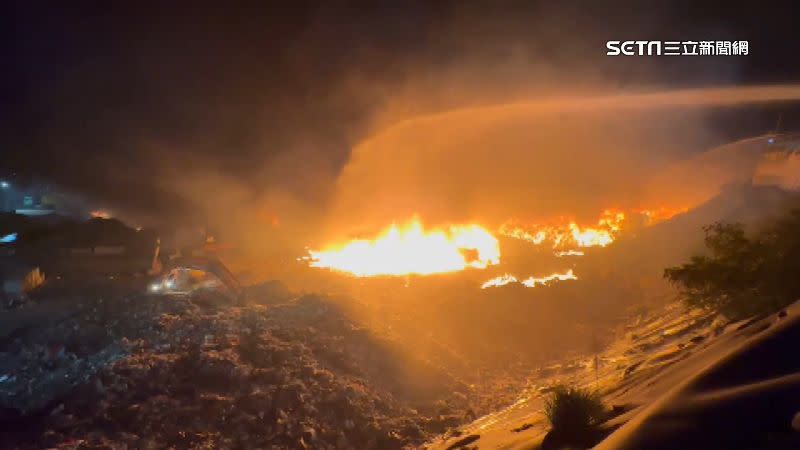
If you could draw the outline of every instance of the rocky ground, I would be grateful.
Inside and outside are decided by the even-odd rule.
[[[384,449],[414,447],[513,398],[517,389],[507,384],[499,392],[495,382],[480,386],[472,385],[415,356],[414,351],[353,323],[335,304],[319,296],[272,295],[269,290],[252,289],[249,301],[239,305],[219,302],[213,295],[155,296],[138,293],[89,294],[32,301],[1,313],[7,326],[0,338],[0,419],[5,430],[0,439],[0,448],[325,448]]]

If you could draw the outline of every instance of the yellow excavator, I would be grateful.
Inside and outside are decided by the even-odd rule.
[[[150,274],[156,277],[149,287],[149,291],[154,294],[186,294],[201,290],[212,290],[234,301],[240,301],[243,296],[243,290],[238,280],[219,258],[219,252],[232,248],[230,245],[219,244],[215,235],[204,229],[179,229],[173,234],[170,245],[163,246],[159,237],[154,254]]]

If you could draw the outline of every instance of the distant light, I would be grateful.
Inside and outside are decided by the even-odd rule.
[[[156,283],[154,283],[150,285],[150,291],[153,292],[157,292],[159,291],[161,287],[160,284]]]
[[[773,139],[772,137],[768,139],[768,143],[771,144],[775,143],[774,142],[774,137]]]
[[[6,189],[10,187],[10,184],[6,181],[0,181],[0,188]]]
[[[94,210],[90,212],[90,217],[96,219],[109,219],[112,217],[111,213],[105,210]]]
[[[0,243],[11,243],[16,241],[18,235],[19,234],[15,232],[4,236],[0,239]]]

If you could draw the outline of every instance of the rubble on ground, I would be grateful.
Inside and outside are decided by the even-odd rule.
[[[473,418],[482,398],[471,386],[414,358],[412,354],[354,323],[323,297],[309,295],[287,299],[283,291],[280,300],[264,300],[240,306],[201,302],[191,296],[164,297],[141,294],[69,301],[79,310],[52,326],[25,328],[0,339],[0,421],[15,431],[0,439],[0,447],[37,448],[186,448],[289,448],[386,449],[418,446],[432,436]],[[425,384],[405,372],[413,366]],[[275,285],[261,292],[275,291]]]

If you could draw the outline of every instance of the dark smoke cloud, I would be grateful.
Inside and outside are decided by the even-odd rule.
[[[798,65],[772,56],[792,53],[791,17],[760,5],[757,10],[736,12],[733,8],[703,14],[699,6],[655,3],[634,9],[578,4],[469,4],[462,2],[382,4],[362,8],[340,4],[226,8],[194,4],[190,7],[137,4],[121,5],[19,5],[7,15],[3,53],[8,61],[2,84],[8,101],[3,103],[3,164],[13,170],[36,172],[133,216],[214,221],[227,225],[235,235],[257,237],[267,225],[251,219],[253,213],[279,216],[282,230],[297,230],[297,237],[282,244],[292,247],[309,241],[308,236],[341,207],[335,187],[354,147],[405,120],[456,109],[533,100],[562,93],[590,95],[669,87],[797,79]],[[645,117],[634,113],[618,128],[603,118],[587,120],[580,113],[538,119],[537,140],[562,132],[568,139],[540,152],[553,163],[566,146],[590,146],[599,135],[613,137],[597,148],[610,156],[603,166],[636,169],[636,164],[660,164],[659,158],[631,158],[611,147],[614,141],[626,143],[657,139],[656,150],[686,152],[750,131],[743,127],[719,131],[704,113],[675,114],[663,125],[652,124],[641,130]],[[629,37],[660,39],[750,39],[753,54],[751,58],[663,59],[644,58],[612,59],[605,56],[604,41]],[[527,136],[513,130],[527,127],[519,117],[483,137],[517,148],[526,147]],[[618,197],[620,188],[592,190],[600,176],[580,170],[570,181],[588,196]],[[407,145],[426,146],[436,139],[468,139],[435,131]],[[565,166],[557,171],[539,174],[537,184],[564,183]],[[511,200],[545,206],[551,200],[526,194]],[[446,194],[457,199],[468,182],[459,180]],[[470,173],[469,183],[486,183],[479,173]],[[436,161],[444,166],[480,161]],[[691,126],[692,132],[681,138],[681,124]],[[526,167],[521,165],[510,179],[520,179]],[[494,214],[470,209],[453,214]],[[358,212],[355,224],[369,217]],[[709,128],[696,129],[695,119]],[[771,35],[763,33],[767,19]]]

